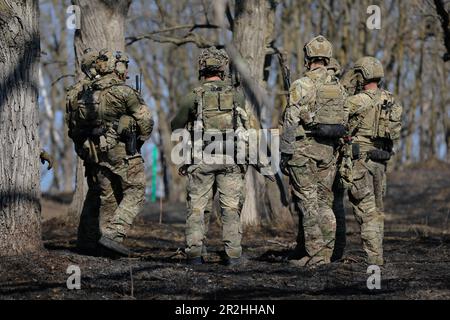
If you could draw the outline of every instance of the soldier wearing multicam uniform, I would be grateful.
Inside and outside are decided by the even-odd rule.
[[[383,65],[376,59],[372,57],[364,57],[357,61],[354,67],[354,72],[359,78],[358,87],[362,88],[362,92],[348,98],[347,103],[350,112],[349,121],[349,127],[353,140],[353,155],[352,184],[350,188],[349,197],[352,204],[355,217],[361,228],[361,236],[368,264],[384,265],[382,244],[384,229],[383,197],[386,190],[386,165],[394,151],[394,146],[400,137],[402,109],[390,92],[379,88],[379,83],[384,77]]]
[[[204,247],[205,236],[207,228],[205,224],[205,210],[209,211],[207,219],[208,221],[212,205],[213,189],[216,188],[219,196],[223,229],[223,242],[226,254],[225,263],[231,265],[239,263],[242,252],[241,244],[242,232],[240,217],[241,210],[244,199],[244,183],[245,167],[235,164],[209,164],[203,159],[183,168],[184,173],[188,176],[187,199],[186,240],[186,252],[189,264],[200,264],[204,262],[203,256],[206,251]],[[242,92],[238,90],[225,79],[229,58],[224,51],[212,47],[202,51],[199,60],[199,78],[203,80],[202,84],[185,97],[181,103],[180,110],[172,122],[172,130],[184,128],[188,128],[192,133],[195,129],[205,133],[215,133],[225,137],[225,133],[234,132],[242,123],[242,118],[245,118],[244,111],[245,100]],[[207,146],[207,142],[202,140],[203,149]]]
[[[346,243],[346,233],[345,208],[344,201],[346,188],[341,175],[340,170],[337,170],[335,180],[333,186],[333,204],[332,208],[336,219],[336,235],[333,253],[331,261],[335,261],[341,259],[343,256]],[[342,74],[341,64],[335,58],[331,58],[329,63],[327,69],[331,77],[340,82],[340,78]],[[337,162],[337,168],[341,168],[344,164],[345,159],[343,149],[346,147],[342,145]]]
[[[150,112],[138,92],[125,84],[128,60],[124,55],[115,56],[111,51],[101,50],[96,60],[96,70],[100,77],[84,86],[84,90],[79,94],[77,103],[71,106],[68,113],[69,129],[78,154],[84,161],[89,189],[85,201],[78,231],[78,247],[91,253],[128,255],[130,251],[121,244],[131,226],[134,219],[141,209],[144,202],[145,183],[144,164],[139,149],[150,136],[153,126],[153,122]]]
[[[301,210],[306,252],[307,256],[301,259],[292,261],[296,265],[303,266],[307,265],[312,266],[330,262],[335,240],[336,222],[332,209],[333,197],[332,187],[335,179],[339,139],[345,135],[348,116],[348,112],[345,108],[345,91],[335,77],[330,75],[326,67],[329,63],[332,56],[332,44],[322,36],[318,36],[305,45],[304,49],[305,57],[305,64],[308,70],[304,77],[294,82],[290,90],[290,105],[286,111],[280,148],[282,153],[281,168],[284,173],[289,175],[291,184],[293,188],[294,199]]]

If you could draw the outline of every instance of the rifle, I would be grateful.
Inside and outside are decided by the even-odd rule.
[[[281,124],[284,120],[284,115],[288,106],[289,106],[291,81],[290,70],[287,64],[286,54],[281,52],[276,48],[275,48],[281,69],[283,81],[283,89],[286,93],[286,105],[284,106],[284,110],[280,120]]]

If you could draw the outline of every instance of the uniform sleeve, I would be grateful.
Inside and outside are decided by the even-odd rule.
[[[300,127],[300,121],[299,108],[295,105],[289,105],[285,112],[282,130],[280,145],[280,151],[285,154],[294,154],[294,147],[293,145],[296,140],[297,134]]]
[[[351,135],[356,129],[359,113],[358,111],[360,107],[357,100],[356,96],[352,96],[348,98],[347,97],[345,104],[345,109],[348,110],[349,117],[348,118],[348,128]]]
[[[149,139],[153,129],[154,122],[150,111],[148,107],[138,92],[127,86],[123,86],[126,93],[126,100],[127,112],[130,116],[134,118],[136,122],[138,130],[139,140],[144,141]]]
[[[193,109],[195,105],[195,97],[194,93],[190,93],[182,98],[178,112],[171,122],[171,126],[172,130],[181,129],[185,127],[193,113]]]
[[[315,87],[313,81],[307,77],[303,77],[292,84],[290,90],[290,98],[289,105],[298,107],[298,115],[304,124],[308,124],[312,122],[312,119],[310,113],[310,105],[314,103],[315,97]]]

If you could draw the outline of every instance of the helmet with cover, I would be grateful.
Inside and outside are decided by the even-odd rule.
[[[374,81],[378,82],[384,78],[384,70],[382,65],[380,61],[373,57],[368,56],[361,58],[356,62],[354,67],[354,71],[360,73],[366,83]]]
[[[305,65],[308,67],[310,63],[317,59],[323,59],[328,65],[333,55],[333,47],[331,43],[323,35],[319,35],[307,43],[304,47],[304,51]]]
[[[96,66],[97,72],[101,75],[109,74],[114,72],[116,67],[116,60],[117,62],[115,55],[111,50],[107,49],[101,49],[99,53],[98,57],[96,61]]]
[[[206,75],[210,75],[217,74],[221,75],[222,78],[226,71],[227,66],[229,62],[229,58],[227,54],[224,50],[220,49],[220,50],[213,46],[202,50],[198,60],[199,66],[199,76],[200,78]]]
[[[335,75],[339,77],[341,75],[342,71],[341,66],[337,60],[338,59],[332,58],[331,58],[329,63],[327,67],[327,69],[333,71]]]

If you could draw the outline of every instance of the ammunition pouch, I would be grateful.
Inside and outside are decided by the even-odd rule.
[[[347,134],[347,132],[344,126],[339,124],[335,125],[336,124],[318,124],[314,126],[314,127],[311,131],[311,136],[318,138],[329,139],[339,139],[343,137]]]
[[[378,149],[373,149],[375,150],[370,150],[367,154],[368,158],[373,161],[378,162],[384,162],[390,160],[391,156],[391,154],[390,152]]]

